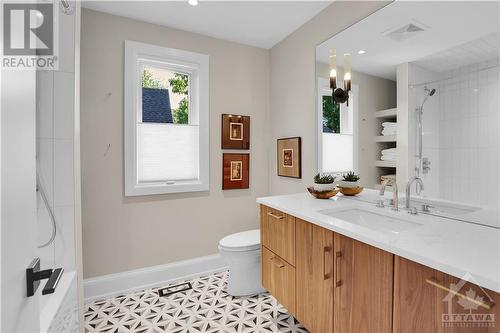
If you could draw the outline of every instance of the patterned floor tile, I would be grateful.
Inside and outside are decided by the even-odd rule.
[[[87,305],[85,313],[85,331],[91,333],[224,333],[307,333],[306,329],[299,323],[269,294],[265,293],[249,297],[233,297],[225,292],[229,272],[222,272],[187,281],[182,281],[173,285],[187,282],[191,282],[191,289],[174,293],[167,296],[160,296],[159,290],[169,286],[144,290],[103,300],[99,300]]]

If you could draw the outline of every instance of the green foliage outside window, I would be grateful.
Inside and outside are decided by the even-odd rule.
[[[323,125],[329,129],[334,133],[340,133],[340,106],[338,103],[334,103],[331,96],[323,96],[322,102],[323,118]],[[324,132],[328,132],[325,129]]]
[[[175,73],[174,78],[169,79],[170,86],[173,93],[183,95],[183,99],[179,103],[178,108],[172,110],[173,114],[173,120],[175,124],[188,124],[189,106],[188,102],[189,84],[189,77],[185,74]]]
[[[166,83],[159,80],[155,78],[152,72],[146,69],[143,71],[142,80],[142,87],[145,88],[165,89],[167,88]]]

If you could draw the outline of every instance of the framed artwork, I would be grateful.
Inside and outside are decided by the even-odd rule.
[[[283,138],[277,140],[277,170],[278,176],[296,178],[301,178],[301,137],[292,137],[290,138]]]
[[[221,145],[222,149],[250,149],[250,117],[248,116],[228,114],[222,114]]]
[[[249,154],[227,153],[223,153],[222,178],[223,176],[222,188],[223,190],[236,189],[249,189]]]

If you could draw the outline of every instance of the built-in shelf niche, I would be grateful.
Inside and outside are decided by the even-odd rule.
[[[391,108],[389,109],[381,110],[375,112],[375,117],[378,121],[376,123],[377,127],[377,131],[380,135],[375,136],[374,139],[377,144],[377,156],[379,159],[375,161],[375,166],[378,170],[378,177],[377,181],[379,181],[381,175],[397,174],[396,161],[384,161],[380,160],[381,152],[382,150],[390,148],[397,148],[397,135],[382,135],[381,132],[383,128],[381,123],[390,121],[393,122],[397,122],[397,108]]]

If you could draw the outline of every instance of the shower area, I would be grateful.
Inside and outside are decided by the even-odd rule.
[[[45,295],[40,294],[42,287],[39,288],[40,332],[79,332],[79,322],[77,280],[77,265],[75,249],[75,177],[74,169],[75,119],[75,33],[78,22],[75,13],[75,3],[54,1],[55,9],[59,11],[55,22],[59,30],[59,65],[57,70],[41,70],[36,72],[36,158],[38,254],[42,270],[62,268],[63,272],[54,293]]]
[[[408,95],[409,115],[409,146],[408,175],[421,177],[425,185],[425,190],[419,193],[423,196],[485,207],[494,207],[500,202],[499,189],[499,174],[500,139],[498,131],[500,122],[499,113],[499,49],[500,34],[494,33],[411,63],[408,68],[409,84]]]

